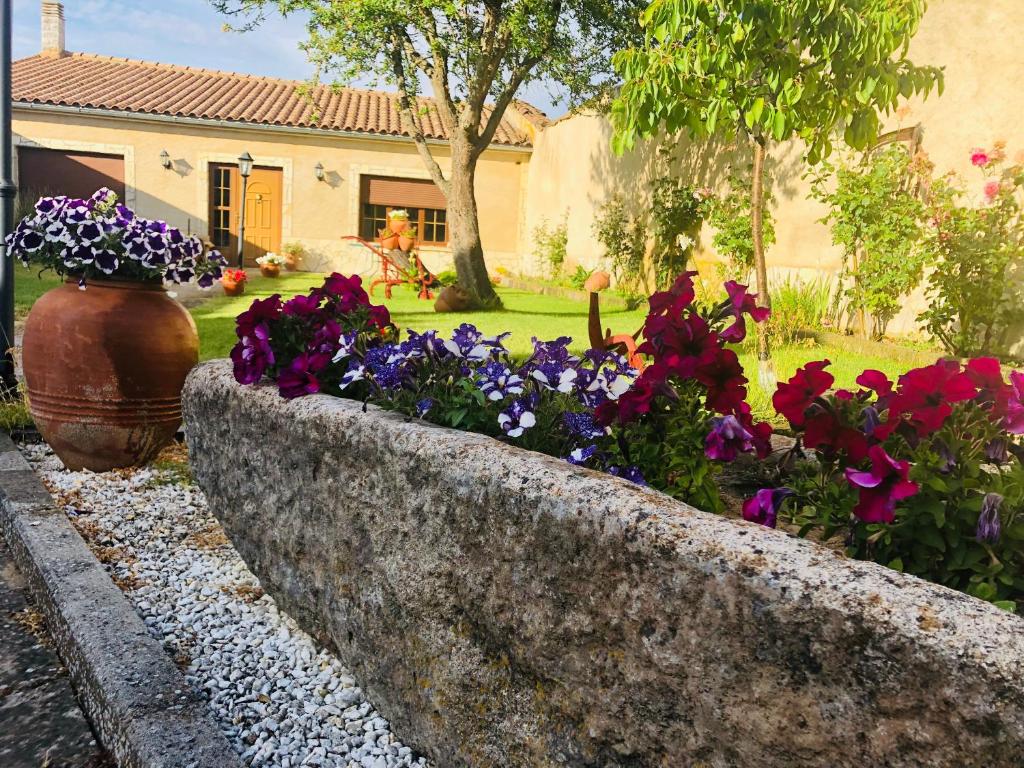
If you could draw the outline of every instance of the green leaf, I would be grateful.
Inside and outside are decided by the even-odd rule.
[[[897,557],[892,560],[887,564],[889,568],[900,572],[904,572],[904,566],[902,558]]]
[[[996,607],[1015,614],[1017,607],[1017,603],[1012,600],[998,600],[991,603]]]

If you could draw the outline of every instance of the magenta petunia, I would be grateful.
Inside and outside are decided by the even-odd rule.
[[[731,280],[723,283],[731,306],[730,310],[735,319],[734,323],[728,328],[721,332],[721,338],[732,343],[739,343],[746,337],[746,326],[744,314],[749,314],[754,321],[758,323],[768,319],[771,310],[766,307],[760,307],[756,305],[757,294],[751,294],[747,292],[747,286]]]
[[[824,369],[831,364],[829,360],[811,362],[796,371],[793,377],[784,383],[780,383],[772,399],[775,410],[787,419],[794,428],[804,425],[805,413],[812,403],[824,394],[834,383],[834,376]]]
[[[910,464],[906,461],[898,461],[890,456],[881,445],[873,445],[868,452],[872,467],[868,472],[847,467],[845,474],[848,482],[859,490],[859,499],[853,510],[854,516],[867,523],[891,523],[895,517],[896,502],[914,496],[919,490],[918,484],[908,479]]]
[[[772,489],[768,488],[757,491],[753,497],[745,501],[742,507],[742,515],[745,520],[772,528],[776,526],[778,513],[784,501],[795,494],[792,490],[784,487]]]

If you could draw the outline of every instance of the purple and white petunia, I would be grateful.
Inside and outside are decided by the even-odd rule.
[[[500,413],[497,420],[500,427],[509,437],[516,438],[522,436],[526,430],[536,425],[536,418],[533,405],[528,398],[521,398],[512,402],[508,408]]]
[[[477,387],[493,402],[504,400],[507,396],[523,394],[523,379],[500,362],[492,360],[477,370]]]

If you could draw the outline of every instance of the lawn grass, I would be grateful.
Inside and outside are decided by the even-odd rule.
[[[472,323],[489,335],[511,330],[512,336],[505,342],[514,356],[526,356],[532,348],[531,337],[549,339],[564,335],[574,338],[573,350],[582,353],[588,346],[587,304],[566,299],[504,288],[498,289],[505,308],[499,311],[450,314],[435,314],[432,302],[418,300],[411,288],[399,287],[394,290],[393,298],[384,302],[391,312],[393,321],[402,329],[450,331],[463,322]],[[233,298],[218,296],[191,310],[200,333],[201,359],[225,357],[235,342],[234,319],[255,298],[264,297],[276,292],[286,296],[306,291],[322,282],[322,275],[310,273],[287,273],[276,279],[251,277],[244,296]],[[809,340],[805,343],[773,349],[774,366],[779,380],[790,378],[797,368],[810,361],[826,358],[832,361],[830,369],[836,378],[836,386],[852,387],[858,374],[866,368],[876,368],[894,378],[911,367],[934,362],[936,353],[925,350],[910,354],[903,351],[899,359],[845,349],[840,346],[817,344]],[[769,397],[758,385],[756,352],[751,344],[745,344],[737,351],[749,379],[749,398],[754,411],[763,418],[773,415]],[[603,325],[618,333],[634,331],[643,324],[644,310],[609,309],[602,313]]]
[[[49,271],[43,272],[40,277],[36,269],[26,268],[16,264],[14,280],[15,319],[19,321],[26,317],[30,308],[42,294],[58,286],[63,282],[62,278]]]

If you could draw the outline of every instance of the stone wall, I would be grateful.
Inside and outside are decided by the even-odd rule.
[[[324,394],[286,402],[270,387],[241,387],[221,360],[193,370],[184,392],[187,435],[196,477],[236,547],[266,588],[301,625],[337,650],[402,739],[433,756],[438,766],[712,766],[716,768],[830,766],[1019,766],[1024,742],[1024,622],[977,600],[874,565],[846,560],[805,540],[694,510],[659,493],[480,436],[437,428]]]

